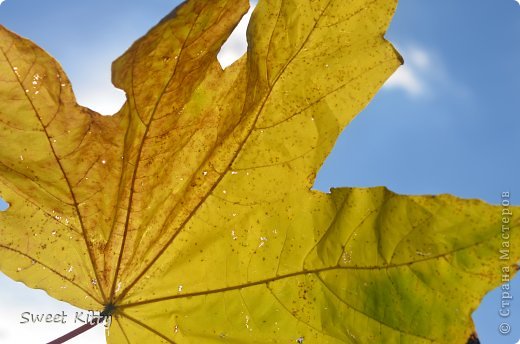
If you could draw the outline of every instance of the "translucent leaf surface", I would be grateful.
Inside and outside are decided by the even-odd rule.
[[[501,213],[502,208],[449,196],[400,196],[384,188],[336,189],[327,194],[310,190],[316,174],[340,132],[365,105],[402,60],[383,36],[397,4],[394,0],[317,1],[283,0],[259,1],[248,28],[248,53],[223,71],[215,56],[248,7],[248,1],[190,0],[180,6],[137,42],[113,64],[113,83],[127,93],[127,102],[117,115],[106,118],[76,104],[67,78],[57,63],[37,46],[2,27],[0,31],[0,140],[0,194],[11,206],[0,214],[0,270],[33,288],[43,288],[53,297],[87,309],[113,309],[113,317],[108,342],[231,343],[378,343],[464,342],[472,331],[470,314],[485,293],[500,283],[500,235],[504,217],[508,231],[516,230],[519,221]]]

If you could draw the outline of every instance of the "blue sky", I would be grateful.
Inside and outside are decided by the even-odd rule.
[[[514,0],[443,0],[431,1],[401,0],[387,36],[399,49],[405,60],[405,65],[399,69],[367,108],[341,135],[333,152],[319,173],[316,188],[327,191],[331,186],[366,186],[385,185],[398,193],[415,194],[451,193],[461,197],[480,198],[497,205],[502,191],[511,191],[513,203],[520,204],[520,118],[519,114],[520,104],[520,5]],[[0,0],[0,24],[34,41],[59,60],[72,82],[79,102],[105,114],[114,113],[124,100],[124,94],[110,85],[110,63],[175,6],[176,1],[156,0],[69,1],[63,0]],[[49,299],[42,291],[33,291],[0,275],[0,342],[5,343],[23,342],[32,338],[52,339],[55,334],[68,331],[63,327],[17,325],[21,312],[30,308],[45,312],[66,310],[73,314],[74,310],[59,302]],[[474,317],[482,343],[515,344],[520,337],[520,301],[513,300],[512,316],[508,320],[514,328],[509,336],[501,336],[498,331],[499,294],[495,290],[486,297]],[[219,56],[227,64],[245,48],[244,38],[237,33],[227,44],[228,50]],[[88,343],[103,336],[102,328],[98,328],[74,343]],[[520,299],[520,282],[517,277],[512,284],[512,294]],[[245,23],[237,30],[243,34]]]

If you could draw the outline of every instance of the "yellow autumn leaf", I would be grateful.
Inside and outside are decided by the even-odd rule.
[[[450,196],[401,196],[383,188],[341,188],[327,194],[311,190],[316,174],[341,131],[366,104],[402,60],[383,36],[394,11],[397,0],[260,0],[248,26],[248,53],[223,71],[215,56],[248,7],[248,1],[189,0],[166,17],[113,64],[113,83],[127,93],[127,102],[118,114],[106,118],[76,104],[68,79],[56,61],[32,43],[0,27],[0,142],[0,195],[11,207],[0,215],[0,269],[10,277],[81,308],[103,311],[113,316],[107,335],[108,343],[431,343],[463,343],[473,330],[470,315],[486,292],[499,284],[504,262],[498,259],[502,230],[511,233],[520,223],[502,210],[517,212],[519,208],[491,206],[476,200],[463,200]],[[520,256],[511,250],[511,268]],[[511,235],[512,245],[520,246],[519,236]]]

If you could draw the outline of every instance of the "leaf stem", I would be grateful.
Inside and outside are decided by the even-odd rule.
[[[103,322],[104,320],[109,319],[109,321],[112,314],[115,310],[115,306],[112,304],[108,304],[100,314],[79,327],[60,337],[54,340],[47,343],[48,344],[60,344],[65,342],[89,330],[99,324]]]
[[[77,328],[66,334],[52,341],[47,343],[48,344],[60,344],[65,342],[85,332],[94,327],[100,323],[105,319],[103,318],[98,319],[100,320],[96,320],[90,321]]]

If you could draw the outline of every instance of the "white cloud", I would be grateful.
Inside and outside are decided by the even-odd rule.
[[[388,79],[384,86],[386,89],[399,89],[413,97],[417,97],[425,95],[429,90],[427,76],[432,68],[432,60],[429,52],[416,46],[413,46],[407,49],[398,49],[405,59],[405,63]]]
[[[436,53],[416,45],[410,45],[399,49],[405,60],[405,64],[398,69],[387,81],[384,86],[385,89],[392,89],[404,91],[409,96],[414,98],[429,97],[433,96],[441,90],[449,89],[454,94],[463,96],[468,94],[467,89],[456,83],[449,77],[441,58]],[[246,30],[253,10],[256,4],[253,2],[249,11],[242,19],[223,46],[217,57],[222,67],[224,68],[230,65],[239,58],[247,51]]]
[[[432,62],[428,52],[420,48],[416,47],[413,47],[409,49],[408,53],[408,57],[412,64],[418,68],[422,70],[424,70],[430,67],[431,67]]]
[[[125,93],[123,91],[116,88],[107,83],[98,83],[101,85],[97,88],[91,87],[87,87],[83,88],[79,87],[74,87],[78,104],[85,106],[103,115],[111,115],[116,113],[124,103],[126,99]]]
[[[224,44],[221,49],[217,57],[222,67],[224,68],[230,65],[235,61],[241,57],[247,50],[246,30],[253,10],[254,10],[255,5],[251,3],[251,7],[241,20],[228,39]]]
[[[468,88],[455,80],[450,76],[440,55],[432,51],[416,45],[409,45],[407,46],[398,48],[405,61],[404,65],[399,68],[387,81],[384,85],[384,89],[390,90],[394,89],[403,91],[409,96],[415,98],[432,98],[440,94],[444,94],[448,93],[453,96],[464,98],[471,94]]]
[[[406,65],[399,68],[387,81],[384,86],[389,89],[402,89],[408,94],[412,96],[419,96],[424,94],[426,88],[419,76],[414,69]]]

